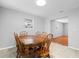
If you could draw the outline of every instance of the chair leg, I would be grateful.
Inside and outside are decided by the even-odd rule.
[[[17,53],[16,58],[19,58],[19,55]]]
[[[21,53],[17,52],[16,58],[20,58],[20,54]]]
[[[18,55],[16,55],[16,58],[18,58]]]
[[[50,58],[50,57],[49,53],[47,57]]]

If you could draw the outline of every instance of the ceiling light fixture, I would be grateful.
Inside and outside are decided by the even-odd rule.
[[[38,6],[45,6],[46,4],[46,0],[37,0],[36,3]]]

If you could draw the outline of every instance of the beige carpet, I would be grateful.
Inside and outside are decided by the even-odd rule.
[[[11,49],[1,50],[0,51],[0,58],[16,58],[16,48],[9,48]]]
[[[52,57],[57,58],[79,58],[79,50],[74,50],[76,49],[69,48],[66,46],[60,45],[62,44],[54,43],[52,42],[49,49],[50,53],[49,52],[51,59]]]

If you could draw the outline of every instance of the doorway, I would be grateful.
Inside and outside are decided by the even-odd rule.
[[[65,21],[62,19],[60,20],[62,20],[64,21],[59,21],[60,19],[55,19],[57,20],[51,20],[50,25],[51,23],[51,33],[52,33],[54,37],[56,42],[67,46],[68,44],[68,23],[69,22]]]

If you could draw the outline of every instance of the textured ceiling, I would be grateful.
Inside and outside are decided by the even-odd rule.
[[[40,16],[46,18],[52,16],[57,16],[62,15],[71,10],[75,8],[78,8],[79,6],[79,0],[46,0],[47,2],[47,4],[45,6],[41,7],[37,6],[35,3],[36,0],[0,0],[0,6],[12,9],[14,9],[28,13],[30,13],[34,15]]]

